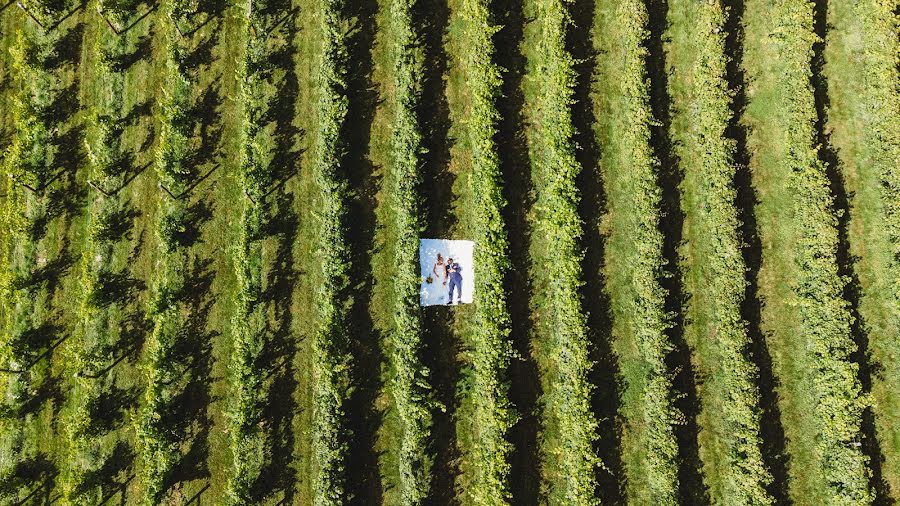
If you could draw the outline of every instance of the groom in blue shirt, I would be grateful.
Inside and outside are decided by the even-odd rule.
[[[461,303],[462,278],[461,273],[462,267],[451,258],[449,258],[445,268],[449,282],[449,295],[447,304],[449,305],[453,303],[453,294],[455,288],[457,292],[457,303]]]

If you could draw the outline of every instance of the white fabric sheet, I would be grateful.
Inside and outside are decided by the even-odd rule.
[[[447,305],[449,297],[450,278],[445,285],[443,274],[446,268],[439,266],[435,269],[438,253],[442,255],[445,267],[451,258],[461,268],[459,273],[461,277],[461,303],[472,303],[474,294],[475,267],[473,261],[474,242],[465,240],[427,239],[420,239],[420,264],[421,280],[420,301],[422,306]],[[459,302],[459,289],[453,293],[453,304]],[[436,269],[438,275],[434,275]]]

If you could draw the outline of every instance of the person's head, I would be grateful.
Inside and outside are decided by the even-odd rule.
[[[442,254],[441,253],[437,253],[437,260],[438,262],[442,262],[443,260]]]
[[[451,257],[452,258],[448,258],[448,263],[453,263],[453,258]]]

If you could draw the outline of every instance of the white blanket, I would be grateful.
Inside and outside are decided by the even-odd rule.
[[[447,285],[443,284],[442,276],[434,276],[433,269],[439,252],[443,257],[445,265],[451,258],[461,266],[462,288],[461,303],[472,303],[474,294],[475,267],[473,261],[474,242],[465,240],[429,239],[420,239],[420,264],[421,280],[420,301],[422,306],[442,305],[448,303],[449,289],[449,280]],[[457,301],[458,292],[454,292],[454,305]],[[427,282],[429,277],[433,278],[431,283]],[[440,267],[437,272],[441,274]]]

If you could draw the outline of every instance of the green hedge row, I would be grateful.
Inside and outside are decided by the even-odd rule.
[[[601,155],[600,167],[607,199],[607,213],[601,225],[606,236],[604,269],[612,313],[612,347],[617,359],[622,390],[620,395],[621,453],[626,482],[625,491],[629,503],[664,505],[676,504],[678,499],[678,450],[673,428],[682,418],[673,406],[672,377],[665,360],[672,348],[667,335],[671,319],[664,309],[666,293],[659,281],[664,277],[663,237],[659,229],[661,191],[657,183],[658,162],[650,145],[651,126],[654,122],[649,102],[649,83],[645,64],[648,15],[643,1],[626,0],[618,3],[598,3],[593,37],[598,55],[594,92],[595,106],[595,132]]]
[[[99,15],[94,14],[101,4],[101,0],[91,0],[86,7],[91,14],[89,18],[82,62],[85,77],[84,92],[86,102],[85,106],[84,147],[88,169],[88,180],[103,189],[113,189],[123,178],[121,171],[121,131],[117,126],[112,112],[116,105],[109,102],[110,97],[121,97],[124,80],[123,76],[112,68],[113,53],[123,45],[123,41],[118,37],[108,32]]]
[[[120,186],[126,176],[121,169],[120,132],[114,131],[112,117],[117,117],[119,103],[111,98],[121,96],[125,76],[112,69],[110,54],[124,49],[124,41],[109,33],[99,16],[93,13],[86,24],[82,65],[91,80],[84,88],[83,102],[85,109],[83,174],[94,186],[87,186],[86,230],[82,238],[79,287],[79,304],[74,335],[66,342],[66,371],[71,380],[68,405],[63,412],[64,423],[61,431],[66,448],[65,463],[62,469],[60,484],[65,504],[97,504],[105,495],[102,485],[92,479],[104,466],[111,453],[103,445],[103,433],[92,419],[103,394],[112,385],[104,369],[113,362],[115,345],[119,334],[118,307],[105,299],[115,267],[114,249],[118,240],[109,230],[123,209],[123,199],[116,195],[104,195],[98,188],[114,188]],[[87,7],[94,8],[98,4],[92,1]]]
[[[423,74],[423,48],[412,16],[415,0],[388,0],[386,16],[387,25],[385,33],[389,62],[390,85],[393,96],[391,126],[392,130],[388,145],[389,153],[385,190],[389,200],[391,227],[395,233],[391,262],[394,267],[390,305],[390,329],[387,334],[389,372],[387,388],[399,422],[399,441],[390,442],[397,457],[399,480],[399,503],[407,505],[421,504],[428,494],[433,460],[429,443],[434,405],[428,371],[421,362],[422,338],[421,310],[419,306],[419,292],[420,278],[418,264],[419,235],[422,229],[419,189],[421,181],[420,167],[424,151],[418,116]]]
[[[525,3],[525,15],[533,20],[525,28],[523,48],[527,61],[524,91],[528,124],[527,134],[535,201],[532,213],[530,254],[531,258],[532,310],[535,317],[533,352],[538,364],[542,386],[540,448],[542,484],[541,494],[551,504],[596,504],[597,473],[601,464],[593,449],[597,436],[597,421],[591,409],[592,386],[588,378],[592,365],[586,331],[586,317],[579,292],[582,283],[580,239],[582,235],[582,223],[577,213],[579,194],[574,181],[581,169],[575,157],[575,131],[572,121],[573,88],[575,84],[574,58],[566,51],[566,34],[571,25],[567,9],[568,2],[557,0],[531,0]]]
[[[465,330],[467,357],[471,365],[463,371],[462,397],[457,418],[457,431],[462,453],[458,487],[467,503],[482,505],[509,504],[510,445],[507,434],[515,419],[508,397],[509,389],[507,373],[512,352],[505,277],[509,265],[507,236],[502,211],[506,203],[502,193],[502,181],[495,137],[499,117],[496,105],[501,83],[500,68],[494,63],[495,51],[492,37],[500,28],[491,24],[489,2],[477,0],[461,3],[457,16],[459,35],[455,45],[459,48],[457,56],[469,106],[462,124],[471,154],[471,192],[473,196],[472,222],[473,238],[476,245],[474,260],[477,270],[475,281],[476,302],[474,308],[474,317]]]
[[[270,168],[264,161],[264,150],[260,143],[261,95],[266,80],[259,70],[263,64],[265,38],[252,36],[248,16],[251,7],[248,0],[241,0],[229,7],[225,15],[229,29],[226,36],[234,38],[233,43],[241,51],[231,55],[237,90],[234,97],[239,113],[235,119],[238,132],[236,160],[238,188],[243,190],[244,196],[232,258],[237,289],[233,303],[234,311],[231,321],[232,352],[229,364],[230,396],[227,412],[227,428],[231,443],[232,461],[226,486],[226,502],[231,505],[254,503],[254,488],[270,456],[262,415],[265,402],[263,365],[260,361],[267,336],[268,328],[262,296],[264,227],[267,215],[264,198],[272,183]]]
[[[900,351],[900,258],[900,92],[898,88],[900,61],[900,41],[897,36],[900,25],[896,2],[881,0],[850,1],[839,0],[828,3],[829,29],[825,56],[830,102],[828,122],[852,200],[850,242],[853,254],[858,260],[855,267],[862,286],[860,311],[869,341],[869,352],[873,367],[872,390],[878,438],[884,459],[882,471],[894,498],[900,497],[900,400],[896,394],[900,389],[900,363],[896,359]]]
[[[82,251],[80,289],[80,305],[78,310],[76,331],[66,344],[65,354],[67,375],[72,378],[69,388],[69,405],[61,418],[65,421],[61,430],[66,447],[66,462],[60,479],[64,504],[97,504],[105,494],[102,485],[92,481],[110,456],[101,443],[104,434],[97,426],[93,417],[103,394],[112,386],[105,368],[113,363],[115,344],[119,336],[118,307],[103,300],[110,278],[113,249],[117,241],[107,234],[108,224],[117,216],[120,204],[115,198],[107,199],[96,192],[90,192],[91,202],[88,208],[88,228]],[[92,172],[100,167],[91,167]]]
[[[734,181],[736,170],[734,159],[735,142],[724,135],[732,116],[726,71],[725,38],[725,11],[719,2],[698,2],[691,0],[671,0],[669,4],[669,25],[666,52],[670,64],[669,87],[673,102],[672,138],[684,177],[681,187],[681,202],[685,214],[684,241],[681,250],[685,293],[690,298],[685,312],[685,337],[691,347],[701,402],[699,445],[705,483],[713,504],[765,505],[773,502],[766,489],[773,480],[761,456],[759,393],[755,382],[758,372],[755,365],[747,358],[749,338],[740,312],[746,289],[745,266],[742,258]]]
[[[143,369],[146,386],[136,422],[137,445],[140,464],[139,468],[144,504],[158,504],[165,493],[169,478],[180,458],[179,439],[170,426],[174,422],[166,414],[172,411],[174,399],[179,395],[179,379],[183,373],[174,355],[179,340],[188,337],[184,334],[185,316],[179,300],[185,287],[189,256],[177,238],[186,228],[186,202],[169,194],[180,195],[189,183],[190,169],[186,165],[190,132],[186,115],[190,105],[190,85],[182,65],[180,38],[174,23],[184,13],[176,0],[163,0],[158,7],[158,30],[155,34],[153,52],[157,61],[155,99],[153,110],[157,133],[153,164],[158,182],[168,190],[160,189],[155,227],[157,246],[155,270],[148,313],[154,325],[147,342]]]
[[[40,374],[28,367],[42,350],[35,347],[31,337],[46,317],[42,307],[42,287],[32,282],[32,276],[38,266],[39,248],[35,225],[47,216],[47,199],[38,196],[24,186],[40,187],[50,175],[48,151],[50,132],[42,120],[44,109],[50,101],[46,93],[49,82],[42,62],[46,49],[42,41],[19,28],[10,34],[11,41],[7,58],[6,78],[12,85],[5,96],[11,139],[0,160],[1,196],[0,219],[0,333],[0,384],[3,393],[0,399],[0,481],[0,497],[11,503],[20,501],[19,489],[26,490],[32,484],[22,483],[15,469],[31,456],[32,443],[25,440],[26,421],[21,416],[22,409],[30,399],[33,389],[41,381]]]
[[[17,308],[21,303],[27,302],[23,288],[31,274],[30,265],[33,261],[31,224],[33,217],[26,211],[27,191],[22,182],[36,188],[46,179],[45,148],[49,139],[48,129],[41,119],[40,105],[35,99],[32,89],[23,83],[39,83],[43,80],[35,41],[20,29],[14,32],[9,54],[8,79],[20,85],[16,93],[10,93],[6,102],[8,107],[11,126],[11,141],[2,154],[3,200],[2,229],[4,233],[0,238],[3,249],[0,259],[0,312],[3,333],[0,342],[0,367],[11,369],[28,362],[30,357],[23,355],[25,343],[20,341],[19,333],[15,327]]]
[[[857,348],[850,331],[851,317],[847,301],[842,298],[847,282],[838,273],[837,259],[838,233],[829,180],[819,155],[815,128],[817,113],[811,87],[813,46],[818,40],[813,30],[813,5],[805,0],[752,0],[746,4],[745,26],[746,42],[744,64],[749,79],[746,121],[749,127],[748,144],[759,203],[756,208],[762,245],[762,269],[759,275],[763,325],[780,388],[778,392],[789,457],[789,495],[798,504],[866,504],[872,500],[866,458],[860,445],[862,414],[869,400],[861,391],[857,365],[850,360]]]
[[[17,83],[20,87],[17,92],[9,94],[8,107],[9,107],[12,139],[3,154],[3,162],[8,176],[17,185],[25,185],[32,190],[41,190],[53,172],[53,166],[49,140],[51,136],[50,128],[45,122],[45,114],[51,100],[49,93],[50,83],[48,73],[44,71],[44,62],[50,55],[52,49],[46,38],[31,34],[26,29],[22,28],[12,34],[13,40],[9,49],[8,83]]]
[[[316,105],[318,130],[313,147],[313,171],[321,205],[318,213],[317,260],[323,277],[316,289],[317,319],[313,345],[313,370],[314,386],[312,445],[314,502],[318,505],[336,505],[348,502],[346,487],[349,446],[349,436],[345,411],[350,392],[349,370],[350,366],[348,312],[351,302],[348,293],[349,253],[346,238],[347,204],[349,193],[342,163],[346,148],[342,132],[348,109],[348,100],[345,89],[348,56],[346,38],[351,27],[344,15],[345,0],[322,0],[318,14],[322,21],[321,60],[316,77],[319,96]]]

